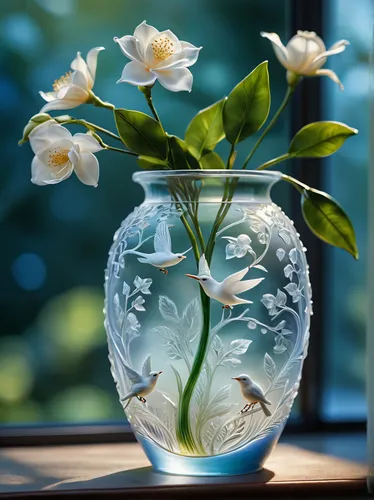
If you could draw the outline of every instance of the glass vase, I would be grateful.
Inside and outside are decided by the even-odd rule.
[[[105,278],[106,301],[105,306],[110,363],[120,400],[135,435],[156,471],[190,475],[227,475],[251,473],[260,469],[281,435],[298,390],[303,361],[307,352],[311,306],[311,295],[305,251],[292,222],[270,198],[270,189],[282,176],[277,172],[210,170],[185,170],[181,171],[150,171],[134,173],[133,180],[144,188],[145,200],[123,222],[115,234]]]

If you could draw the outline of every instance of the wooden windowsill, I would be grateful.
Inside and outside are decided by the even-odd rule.
[[[279,444],[267,462],[264,470],[258,473],[246,476],[203,478],[164,475],[153,472],[145,455],[137,443],[109,444],[69,446],[4,448],[0,450],[0,499],[7,498],[17,499],[26,497],[45,499],[68,495],[69,498],[86,499],[94,497],[106,498],[111,497],[153,499],[185,498],[194,494],[195,499],[204,498],[249,498],[253,500],[260,498],[340,498],[347,496],[363,499],[366,495],[366,465],[307,450],[293,444]]]

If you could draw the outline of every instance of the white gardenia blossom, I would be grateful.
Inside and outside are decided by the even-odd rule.
[[[188,68],[196,62],[201,49],[187,42],[181,41],[169,30],[160,32],[155,28],[144,21],[135,30],[133,36],[127,35],[120,38],[115,37],[114,41],[118,43],[124,55],[131,60],[124,68],[121,78],[117,83],[126,82],[138,86],[152,86],[158,80],[162,86],[171,91],[191,91],[193,79],[192,74]]]
[[[42,108],[39,112],[44,112],[52,110],[71,109],[76,107],[88,101],[91,96],[90,92],[93,88],[95,79],[98,55],[100,51],[104,50],[104,47],[96,47],[89,51],[87,55],[86,62],[81,56],[80,52],[78,52],[76,58],[72,61],[71,66],[72,71],[67,72],[53,83],[53,92],[46,92],[40,91],[39,93],[43,99],[48,102]]]
[[[328,57],[343,52],[349,43],[347,40],[340,40],[334,44],[327,50],[323,41],[315,32],[303,31],[297,31],[297,33],[288,43],[285,47],[276,33],[261,32],[261,36],[270,40],[276,55],[280,63],[288,70],[287,77],[290,84],[294,78],[294,75],[307,76],[327,76],[341,87],[343,91],[343,86],[335,72],[328,69],[321,69],[326,62]]]
[[[74,171],[81,182],[87,185],[97,186],[99,177],[99,166],[98,161],[94,154],[103,149],[96,139],[92,136],[88,134],[78,133],[73,136],[66,128],[51,120],[36,127],[29,135],[30,144],[35,156],[32,162],[32,182],[38,185],[56,184],[68,178]]]

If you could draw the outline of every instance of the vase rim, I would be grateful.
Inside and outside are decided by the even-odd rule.
[[[258,181],[261,178],[265,179],[270,182],[274,183],[282,179],[282,174],[280,171],[266,170],[268,171],[248,170],[208,169],[206,170],[198,169],[190,169],[188,170],[154,170],[138,171],[132,174],[133,181],[137,182],[154,180],[167,177],[183,177],[206,178],[220,177],[231,178],[257,178]]]

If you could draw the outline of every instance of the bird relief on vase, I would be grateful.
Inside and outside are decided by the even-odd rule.
[[[230,213],[216,235],[216,244],[210,267],[202,254],[197,271],[194,257],[180,235],[185,234],[180,218],[183,212],[172,205],[143,204],[126,219],[115,235],[106,276],[106,321],[111,367],[123,408],[136,433],[171,452],[180,453],[176,432],[179,401],[194,362],[202,326],[200,287],[211,299],[211,325],[206,357],[191,400],[190,414],[194,435],[202,455],[216,455],[234,450],[249,442],[260,439],[285,423],[298,390],[302,364],[307,352],[311,293],[304,250],[291,221],[275,204],[232,205]]]

